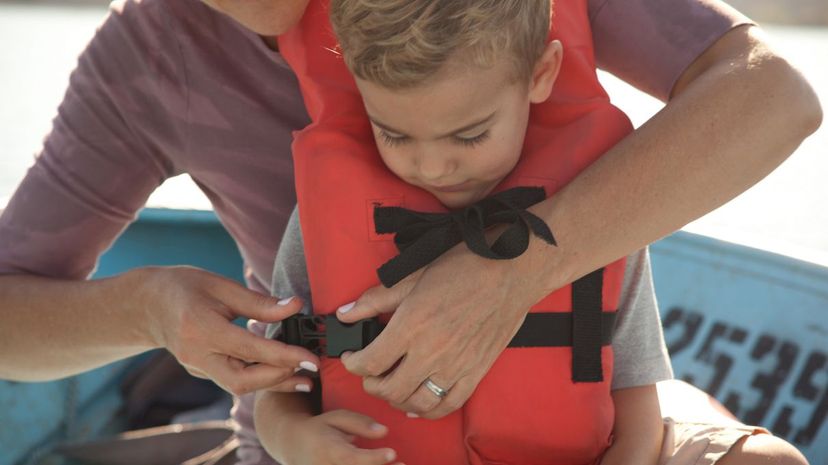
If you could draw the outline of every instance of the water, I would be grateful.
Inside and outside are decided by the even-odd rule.
[[[77,57],[104,16],[106,10],[101,7],[34,6],[0,3],[0,113],[0,207],[4,204],[32,162],[41,145],[43,136],[48,132]],[[822,205],[828,197],[828,183],[822,181],[828,171],[828,122],[823,128],[805,142],[789,160],[759,184],[728,204],[686,227],[688,230],[828,265],[828,209]],[[828,29],[771,26],[766,29],[777,48],[808,77],[816,88],[822,101],[828,102]],[[637,126],[661,108],[661,103],[605,74],[601,78],[616,103],[630,115]],[[168,181],[149,200],[151,206],[209,209],[209,202],[185,175]]]

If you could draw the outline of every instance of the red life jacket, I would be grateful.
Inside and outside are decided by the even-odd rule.
[[[332,314],[341,305],[355,300],[369,287],[379,285],[376,269],[397,253],[392,236],[374,233],[373,210],[376,205],[400,205],[417,211],[438,212],[447,211],[430,193],[403,182],[385,167],[376,149],[371,128],[354,81],[340,57],[331,51],[337,48],[327,14],[327,1],[312,0],[299,26],[279,38],[280,51],[296,73],[312,123],[295,134],[293,148],[299,212],[314,308],[316,314]],[[347,372],[338,358],[323,358],[321,370],[323,410],[348,409],[365,414],[390,427],[387,437],[376,441],[356,440],[361,447],[393,447],[406,465],[513,464],[573,465],[594,463],[609,444],[615,412],[609,391],[613,362],[611,346],[600,347],[602,382],[572,382],[573,350],[567,347],[506,348],[463,407],[440,420],[412,419],[362,390],[362,379]],[[553,27],[548,38],[561,40],[564,50],[562,67],[549,100],[533,106],[522,157],[513,171],[494,192],[517,186],[544,186],[549,197],[631,131],[631,124],[623,113],[612,105],[596,77],[586,0],[562,0],[555,2]],[[617,307],[624,267],[622,259],[603,268],[601,310],[612,313]],[[567,285],[533,306],[530,312],[572,312],[572,289]]]

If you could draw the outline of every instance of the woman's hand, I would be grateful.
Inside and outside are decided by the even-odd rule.
[[[230,393],[240,395],[261,389],[267,389],[284,392],[295,392],[298,385],[312,386],[311,380],[304,376],[293,376],[301,362],[303,368],[314,370],[319,366],[319,358],[306,349],[262,338],[232,323],[236,317],[242,316],[266,322],[279,321],[301,310],[301,302],[297,299],[283,301],[254,292],[233,281],[202,270],[188,267],[154,268],[148,279],[152,281],[145,292],[153,293],[143,299],[150,303],[146,311],[151,335],[158,345],[167,348],[192,375],[210,379]]]
[[[260,441],[265,450],[278,461],[285,465],[382,465],[392,462],[396,457],[395,451],[389,448],[375,449],[361,449],[352,444],[355,438],[379,439],[387,434],[387,428],[368,417],[348,410],[334,410],[315,416],[306,413],[286,414],[279,421],[279,426],[274,434],[260,435]]]
[[[551,247],[533,237],[529,251],[514,260],[490,260],[472,254],[461,243],[419,272],[411,275],[390,289],[379,287],[368,290],[346,313],[338,312],[338,318],[348,323],[385,312],[396,311],[388,325],[370,345],[361,351],[343,355],[343,363],[351,373],[364,377],[364,389],[370,394],[388,401],[398,409],[432,419],[444,416],[462,406],[520,327],[529,308],[545,294],[541,280],[525,279],[538,274],[517,271],[516,266],[531,266],[532,256],[539,256],[538,248]],[[447,392],[443,399],[422,385],[428,379]]]

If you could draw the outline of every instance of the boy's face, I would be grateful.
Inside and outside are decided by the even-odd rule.
[[[513,79],[512,63],[505,59],[489,69],[485,69],[447,65],[424,84],[412,89],[392,90],[358,78],[357,83],[374,130],[375,140],[383,161],[392,172],[406,182],[424,189],[432,194],[448,208],[464,207],[486,197],[514,168],[520,157],[529,115],[530,104],[547,99],[556,73],[561,51],[558,45],[554,72],[550,79],[534,79],[539,76],[538,71],[531,81]]]

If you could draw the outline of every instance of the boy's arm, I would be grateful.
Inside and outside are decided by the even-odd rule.
[[[283,393],[271,391],[260,391],[256,393],[253,418],[256,432],[263,447],[269,455],[281,463],[285,463],[282,444],[286,438],[284,427],[299,419],[303,419],[314,416],[309,394],[299,393]]]
[[[364,449],[353,445],[354,440],[359,437],[374,440],[384,437],[388,431],[386,427],[375,422],[372,418],[352,411],[340,409],[314,415],[312,396],[305,394],[260,391],[256,396],[254,411],[254,423],[261,445],[271,457],[284,465],[329,465],[347,463],[370,465],[384,465],[395,460],[396,452],[389,448]]]
[[[663,439],[663,424],[655,384],[616,390],[611,392],[615,408],[615,423],[613,431],[614,437],[613,442],[601,461],[601,465],[625,465],[629,464],[644,465],[655,465],[658,459]]]

